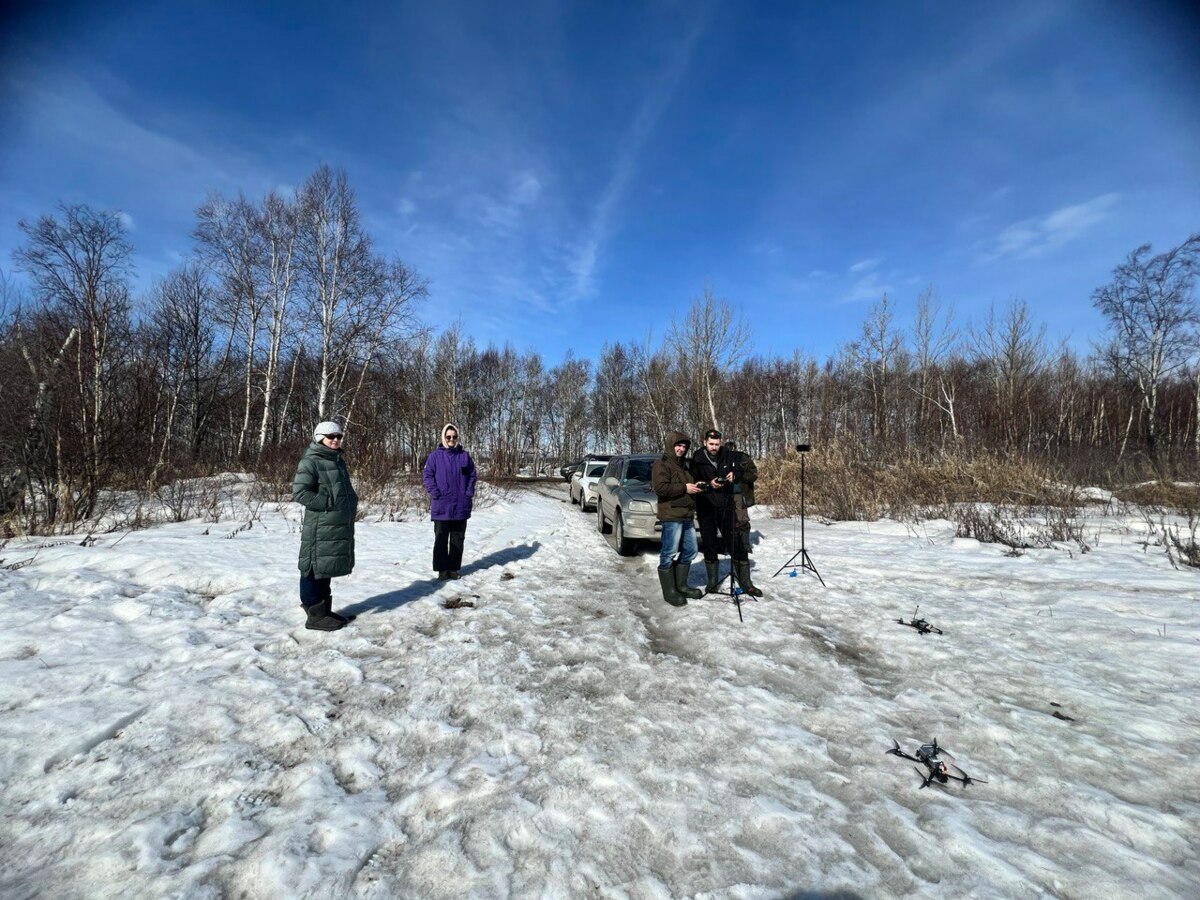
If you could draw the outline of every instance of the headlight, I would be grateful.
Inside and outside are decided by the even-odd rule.
[[[654,507],[650,502],[641,500],[632,500],[629,504],[629,511],[639,513],[649,514],[654,512]]]

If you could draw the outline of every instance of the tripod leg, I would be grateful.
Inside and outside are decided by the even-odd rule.
[[[796,558],[802,554],[807,555],[804,549],[802,548],[795,552],[771,577],[776,577],[787,568],[791,566]]]
[[[806,550],[803,551],[804,561],[803,568],[810,570],[816,575],[824,588],[826,586],[820,574],[816,568]]]

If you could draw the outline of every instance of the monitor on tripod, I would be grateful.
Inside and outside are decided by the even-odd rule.
[[[818,579],[824,588],[825,584],[823,579],[813,563],[806,549],[805,540],[805,456],[811,449],[811,445],[807,443],[797,443],[794,448],[800,456],[800,547],[792,556],[772,577],[776,577],[785,569],[794,564],[798,556],[801,561],[796,568],[810,570]]]

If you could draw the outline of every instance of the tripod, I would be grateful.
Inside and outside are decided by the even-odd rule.
[[[801,465],[800,474],[801,495],[800,510],[800,547],[792,556],[771,578],[777,577],[784,569],[792,566],[797,557],[801,558],[800,564],[794,568],[809,570],[817,577],[824,588],[826,586],[807,551],[805,545],[805,454],[811,447],[807,444],[797,444],[796,449],[800,454]]]
[[[742,611],[742,598],[746,596],[758,600],[755,596],[744,590],[737,576],[734,554],[735,541],[741,540],[736,528],[736,516],[733,504],[735,502],[731,495],[731,502],[720,512],[716,529],[717,563],[719,567],[722,552],[730,559],[729,574],[717,580],[718,588],[715,593],[732,598],[736,606],[740,622],[744,622]],[[728,590],[722,588],[727,579],[729,583]]]

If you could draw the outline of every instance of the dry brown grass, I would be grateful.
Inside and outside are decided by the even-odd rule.
[[[1200,512],[1200,485],[1156,481],[1119,489],[1114,492],[1117,499],[1136,506],[1164,510],[1174,510],[1183,513]]]
[[[885,517],[904,519],[919,518],[934,514],[944,514],[957,504],[988,503],[1035,507],[1067,507],[1079,505],[1074,491],[1058,482],[1057,473],[1035,462],[987,453],[974,456],[948,455],[933,459],[902,457],[885,463],[868,460],[850,448],[834,447],[811,451],[805,458],[806,512],[841,520],[875,519]],[[776,516],[797,515],[800,501],[800,457],[796,452],[762,461],[757,489],[759,500],[772,505]]]

